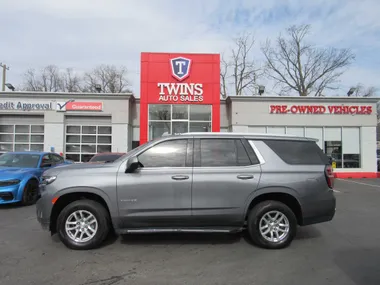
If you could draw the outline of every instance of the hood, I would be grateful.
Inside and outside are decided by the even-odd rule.
[[[33,168],[25,168],[7,167],[0,167],[0,179],[2,179],[6,178],[6,179],[10,178],[14,178],[25,175],[25,174],[30,172],[34,172],[36,170]]]
[[[81,172],[94,171],[101,170],[101,169],[111,165],[110,163],[104,164],[105,163],[97,164],[82,163],[79,163],[75,164],[68,164],[62,167],[56,167],[49,169],[44,172],[44,175],[56,175],[62,172],[81,171]]]

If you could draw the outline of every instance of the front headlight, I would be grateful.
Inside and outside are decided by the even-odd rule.
[[[56,180],[57,177],[55,176],[42,176],[40,180],[40,184],[44,185],[48,185],[52,183]]]
[[[0,187],[3,187],[15,185],[19,184],[22,181],[18,179],[12,179],[10,180],[0,181]]]

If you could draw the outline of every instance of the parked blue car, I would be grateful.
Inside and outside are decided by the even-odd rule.
[[[55,153],[47,152],[10,152],[0,155],[0,204],[20,203],[24,205],[32,205],[37,201],[39,193],[38,192],[39,180],[42,173],[49,168],[72,163],[72,161],[65,160],[63,157]]]

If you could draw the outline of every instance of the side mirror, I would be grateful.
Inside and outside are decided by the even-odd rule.
[[[137,156],[132,156],[134,157],[129,158],[127,162],[126,169],[125,173],[132,173],[136,170],[137,170],[140,164],[138,160]]]

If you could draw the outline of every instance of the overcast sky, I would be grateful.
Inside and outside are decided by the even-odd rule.
[[[134,92],[139,92],[139,68],[140,52],[206,52],[221,53],[227,51],[231,45],[232,39],[244,31],[253,32],[257,42],[253,55],[259,62],[262,58],[259,46],[267,38],[274,38],[289,25],[305,23],[312,25],[312,34],[309,40],[321,46],[348,47],[354,51],[357,57],[355,62],[342,78],[340,93],[345,94],[351,85],[359,83],[380,88],[380,0],[264,0],[73,0],[0,0],[0,29],[2,37],[0,48],[0,61],[10,66],[7,81],[17,85],[22,83],[22,76],[26,69],[31,68],[37,69],[49,64],[55,64],[62,68],[71,67],[81,73],[99,64],[107,63],[126,66],[129,70],[129,75]]]

